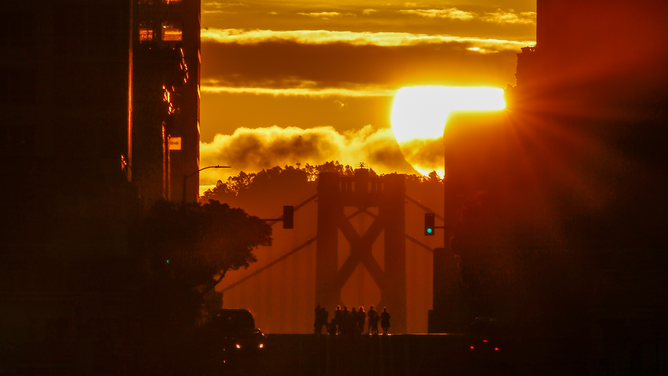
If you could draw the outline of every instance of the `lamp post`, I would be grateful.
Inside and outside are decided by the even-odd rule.
[[[186,201],[186,182],[188,178],[200,172],[201,171],[212,168],[231,168],[231,166],[226,166],[216,165],[214,166],[209,166],[199,169],[199,170],[188,175],[184,174],[183,176],[182,193],[182,201],[185,205]]]

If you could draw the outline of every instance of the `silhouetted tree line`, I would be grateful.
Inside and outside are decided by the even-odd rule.
[[[294,166],[286,166],[283,168],[277,166],[270,169],[265,169],[257,173],[247,173],[242,171],[238,175],[229,177],[226,182],[219,180],[214,188],[206,191],[203,196],[202,200],[208,200],[212,199],[227,202],[226,200],[237,196],[260,194],[264,190],[278,190],[282,188],[297,189],[308,184],[310,182],[315,182],[319,173],[324,172],[333,172],[349,176],[354,174],[354,167],[347,165],[343,165],[336,161],[332,161],[319,165],[314,165],[306,164],[303,168],[299,162]],[[372,169],[372,177],[377,175]]]
[[[313,165],[307,164],[303,166],[299,163],[294,166],[287,166],[283,168],[278,166],[255,173],[240,172],[237,176],[231,176],[224,182],[219,180],[214,188],[208,190],[203,194],[202,201],[209,200],[218,200],[222,202],[238,202],[245,197],[258,197],[264,194],[272,196],[281,191],[315,191],[315,183],[320,172],[331,172],[346,176],[353,176],[355,167],[341,164],[337,161],[331,161],[320,165]],[[428,176],[416,175],[407,175],[407,184],[415,188],[421,184],[440,184],[441,180],[436,172],[432,171]],[[370,168],[370,177],[379,177],[378,173]]]

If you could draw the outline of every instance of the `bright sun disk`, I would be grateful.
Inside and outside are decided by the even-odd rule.
[[[442,137],[449,114],[453,111],[486,111],[501,110],[505,108],[504,91],[498,88],[482,87],[460,87],[425,86],[421,87],[406,87],[399,90],[395,96],[393,104],[391,118],[392,130],[405,158],[415,169],[424,174],[434,170],[431,166],[427,166],[411,158],[419,153],[413,149],[419,144],[413,141],[418,140],[433,140]],[[441,160],[439,169],[443,169]]]

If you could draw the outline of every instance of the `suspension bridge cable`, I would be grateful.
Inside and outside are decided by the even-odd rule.
[[[406,233],[406,238],[416,244],[430,252],[433,253],[433,248],[432,248],[425,244],[421,242],[415,238],[407,234]]]
[[[231,284],[220,291],[223,292],[227,291],[253,277],[259,274],[265,270],[289,257],[291,255],[297,252],[317,240],[317,236],[308,240],[304,243],[296,248],[278,258],[266,265],[247,276]]]
[[[417,201],[406,195],[407,196],[405,196],[407,200],[421,208],[426,211],[432,213],[434,213],[436,217],[445,222],[445,221],[444,217],[435,212],[431,209],[426,206],[423,205]]]
[[[315,194],[301,203],[295,206],[294,207],[294,212],[295,212],[316,198],[317,198],[317,194]],[[277,220],[268,220],[267,224],[268,223],[271,227],[272,226],[277,223],[284,218],[283,217],[282,215],[276,219],[279,219]]]
[[[274,265],[284,260],[293,254],[304,248],[312,243],[317,239],[317,235],[296,248],[283,255],[266,265],[247,276],[233,283],[221,290],[221,292],[225,292],[255,276]],[[366,211],[365,209],[361,209],[348,216],[347,219],[353,218],[361,213]],[[315,195],[300,205],[303,206],[309,201],[315,198],[318,195]]]

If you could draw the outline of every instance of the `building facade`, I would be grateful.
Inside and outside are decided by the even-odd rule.
[[[143,201],[149,204],[156,199],[162,198],[178,200],[184,197],[190,202],[196,202],[198,195],[199,143],[199,113],[200,19],[200,0],[139,0],[135,3],[133,20],[133,42],[134,62],[133,66],[132,147],[133,152],[131,159],[133,177]],[[184,180],[183,175],[193,175],[188,180]]]

